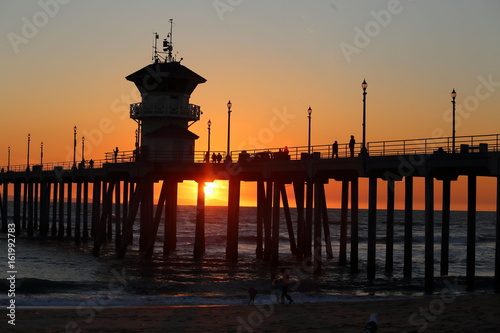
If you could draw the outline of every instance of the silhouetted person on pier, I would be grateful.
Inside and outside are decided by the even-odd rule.
[[[94,162],[92,158],[89,162],[89,166],[91,170],[92,169],[94,164]]]
[[[119,150],[117,146],[113,152],[114,152],[114,158],[116,164],[117,162],[118,154]]]
[[[215,151],[212,155],[212,163],[216,163],[217,161],[217,154],[216,156]]]
[[[340,157],[338,155],[338,143],[336,140],[332,145],[332,158],[336,157],[336,158]]]
[[[355,136],[351,135],[351,138],[349,142],[350,156],[350,157],[354,157],[355,141],[354,137]]]
[[[222,159],[222,155],[219,153],[218,152],[217,159],[217,163],[221,163]]]
[[[210,155],[208,151],[207,151],[205,155],[204,161],[206,162],[204,163],[209,163],[210,161]]]

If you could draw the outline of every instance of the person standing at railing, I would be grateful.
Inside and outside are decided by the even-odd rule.
[[[338,155],[338,143],[336,140],[332,145],[332,158],[336,158],[340,157]]]
[[[354,155],[355,143],[356,143],[353,135],[351,135],[351,138],[349,142],[350,156],[350,157],[354,157]]]
[[[113,152],[114,152],[114,159],[115,163],[117,163],[118,155],[119,150],[117,146]]]

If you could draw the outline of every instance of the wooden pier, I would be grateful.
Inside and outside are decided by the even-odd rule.
[[[205,208],[204,183],[216,180],[228,180],[228,202],[226,260],[238,261],[238,245],[240,190],[242,181],[254,183],[257,189],[256,226],[256,257],[277,266],[279,262],[280,214],[284,212],[291,253],[300,261],[309,260],[316,274],[321,274],[324,259],[338,256],[338,265],[349,265],[352,274],[359,272],[359,223],[367,223],[368,233],[366,259],[366,278],[373,281],[376,277],[376,259],[377,192],[382,180],[387,183],[387,220],[385,262],[385,270],[392,273],[393,267],[395,182],[403,181],[405,200],[404,239],[404,278],[412,278],[413,182],[416,177],[425,178],[425,292],[432,293],[434,277],[434,187],[441,181],[443,190],[440,275],[448,275],[450,224],[450,194],[453,181],[462,175],[468,178],[468,201],[466,285],[470,291],[475,288],[475,254],[477,177],[495,177],[497,186],[497,226],[495,272],[495,292],[500,292],[500,255],[499,251],[500,207],[500,152],[496,143],[498,135],[459,138],[463,143],[471,140],[484,141],[483,151],[472,152],[462,145],[462,152],[451,153],[439,149],[448,138],[434,139],[432,143],[414,145],[413,153],[384,151],[377,148],[379,143],[370,143],[369,153],[351,157],[331,158],[328,146],[315,146],[311,155],[304,152],[307,147],[291,148],[288,155],[270,153],[269,158],[261,158],[268,150],[231,153],[239,159],[233,163],[179,162],[157,162],[140,159],[134,152],[124,152],[116,159],[97,161],[93,167],[70,168],[67,164],[45,166],[18,166],[0,174],[2,232],[7,230],[9,205],[13,205],[13,219],[17,235],[25,233],[28,237],[53,237],[61,240],[72,239],[77,243],[87,239],[93,241],[93,255],[98,256],[103,243],[114,242],[116,255],[120,258],[125,256],[135,229],[140,234],[139,249],[146,258],[151,258],[162,217],[165,221],[163,252],[166,256],[176,249],[177,209],[177,195],[178,183],[193,179],[198,185],[195,238],[193,253],[194,257],[202,257],[205,251]],[[324,185],[332,181],[341,182],[341,205],[339,247],[337,254],[332,248]],[[358,221],[359,182],[361,178],[368,178],[368,221]],[[285,184],[293,184],[297,220],[292,220]],[[154,187],[162,184],[158,201],[154,197]],[[350,234],[350,253],[347,252],[348,230]],[[417,140],[404,141],[405,147]]]

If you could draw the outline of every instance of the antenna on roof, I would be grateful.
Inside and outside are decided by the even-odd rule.
[[[162,52],[158,51],[157,42],[159,37],[158,33],[154,32],[154,36],[153,51],[152,59],[154,63],[159,63],[160,59],[165,61],[167,63],[176,62],[176,58],[173,54],[173,28],[174,24],[173,23],[173,19],[170,19],[170,31],[167,36],[163,41],[163,47]],[[165,55],[167,56],[160,56],[160,54]],[[181,60],[182,62],[182,57]]]
[[[172,55],[173,47],[173,41],[172,43],[173,35],[173,19],[169,19],[170,25],[170,33],[168,34],[166,39],[164,39],[163,44],[163,51],[167,53],[167,55],[166,62],[170,62],[175,61],[175,59]]]
[[[157,41],[159,37],[158,33],[156,32],[154,32],[154,42],[153,49],[152,62],[153,60],[156,64],[157,63],[159,59],[158,55],[157,46]]]

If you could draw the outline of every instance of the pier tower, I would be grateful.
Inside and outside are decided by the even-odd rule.
[[[159,51],[157,47],[158,34],[154,32],[154,39],[152,63],[126,77],[126,79],[133,82],[141,93],[142,102],[131,104],[130,109],[130,117],[138,123],[138,138],[136,144],[139,159],[150,161],[159,161],[164,162],[173,161],[194,162],[194,143],[198,136],[190,131],[189,127],[195,122],[199,120],[202,113],[199,106],[189,103],[190,96],[198,84],[206,82],[205,79],[181,64],[182,58],[178,61],[173,54],[172,31],[173,23],[170,19],[170,32],[163,41],[163,52]]]

